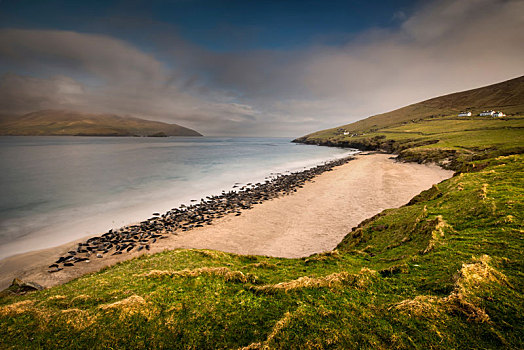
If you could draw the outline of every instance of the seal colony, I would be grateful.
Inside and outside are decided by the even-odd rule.
[[[241,215],[243,210],[249,210],[255,205],[274,198],[291,194],[318,175],[329,171],[354,159],[351,155],[305,170],[288,174],[273,173],[262,183],[249,183],[241,187],[238,182],[232,187],[238,190],[222,191],[221,195],[203,197],[198,203],[187,206],[183,204],[178,208],[174,208],[164,214],[154,213],[152,218],[135,225],[125,226],[117,230],[112,229],[100,236],[96,236],[78,244],[76,250],[69,251],[67,255],[59,257],[55,262],[49,266],[49,273],[57,272],[81,262],[88,263],[92,257],[103,258],[107,255],[116,255],[128,253],[134,250],[138,251],[147,250],[160,239],[168,238],[170,234],[176,235],[181,232],[206,225],[211,225],[214,220],[229,214]],[[198,200],[191,200],[192,203]]]

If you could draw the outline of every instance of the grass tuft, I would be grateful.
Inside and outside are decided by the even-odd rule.
[[[250,274],[245,274],[240,271],[233,271],[228,268],[224,267],[204,267],[190,270],[173,271],[157,270],[152,270],[142,275],[142,276],[150,278],[177,277],[198,277],[203,275],[210,276],[221,277],[227,282],[250,283],[257,283],[257,276]]]
[[[6,305],[0,308],[0,315],[5,316],[12,316],[24,313],[31,310],[35,302],[35,300],[22,300],[24,301],[14,302],[16,303]]]
[[[285,282],[281,282],[277,284],[257,286],[251,287],[255,292],[260,293],[272,294],[280,292],[285,292],[285,293],[302,289],[314,289],[325,288],[334,289],[341,288],[348,285],[360,288],[364,288],[370,284],[377,275],[377,272],[363,267],[359,274],[353,274],[346,272],[335,273],[322,277],[309,277],[305,276],[297,279]]]
[[[454,290],[449,296],[442,298],[431,296],[421,295],[414,298],[401,301],[390,308],[406,313],[412,316],[430,318],[438,318],[443,312],[454,313],[460,313],[466,315],[468,320],[482,323],[491,321],[489,315],[478,304],[478,299],[477,295],[483,291],[489,284],[494,283],[508,285],[506,277],[500,272],[496,270],[488,264],[491,259],[488,255],[483,255],[478,258],[473,257],[473,262],[468,264],[463,264],[457,275]]]

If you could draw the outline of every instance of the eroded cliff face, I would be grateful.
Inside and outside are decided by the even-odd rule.
[[[295,139],[291,142],[331,147],[352,148],[364,151],[375,151],[396,154],[398,160],[421,163],[435,163],[446,169],[456,170],[460,170],[463,162],[458,159],[458,152],[455,150],[431,149],[421,149],[417,147],[438,143],[438,140],[402,140],[402,141],[387,139],[385,137],[375,136],[377,137],[355,140],[326,140],[303,137]]]

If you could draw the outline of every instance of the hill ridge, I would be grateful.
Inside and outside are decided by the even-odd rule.
[[[470,110],[473,114],[477,114],[481,111],[487,109],[504,109],[505,114],[520,114],[524,113],[524,75],[509,80],[473,89],[448,94],[432,98],[412,104],[387,112],[374,115],[355,122],[337,127],[314,132],[297,139],[297,141],[305,140],[310,137],[315,137],[340,128],[352,133],[376,131],[382,128],[389,127],[411,121],[457,113],[463,110]]]
[[[0,135],[25,136],[203,136],[198,131],[175,124],[171,124],[129,116],[123,116],[112,113],[86,113],[69,110],[51,109],[29,112],[21,116],[4,116],[0,118]]]

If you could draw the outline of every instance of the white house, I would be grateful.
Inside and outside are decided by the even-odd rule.
[[[461,112],[457,115],[460,117],[470,116],[473,114],[470,112]]]
[[[506,116],[503,112],[497,111],[499,112],[496,112],[491,116],[496,117],[501,117]]]
[[[350,132],[346,131],[342,134],[345,135],[349,135],[349,133]]]
[[[489,111],[484,111],[479,114],[479,116],[493,116],[495,112],[496,111],[491,110]]]

